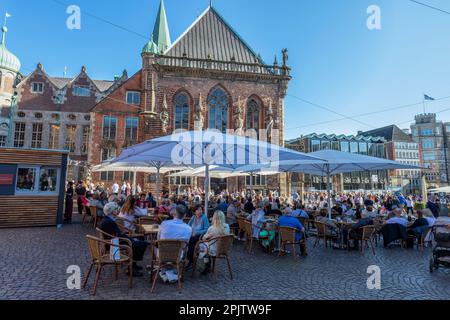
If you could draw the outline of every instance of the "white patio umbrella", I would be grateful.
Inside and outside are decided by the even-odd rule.
[[[446,187],[444,187],[432,189],[428,190],[428,193],[450,193],[450,187],[448,186]]]
[[[305,173],[313,175],[323,176],[327,177],[328,211],[331,217],[331,176],[343,173],[383,170],[410,169],[423,169],[420,167],[404,164],[396,161],[350,153],[331,150],[324,150],[308,154],[321,159],[325,162],[313,162],[306,160],[297,161],[293,160],[280,161],[267,165],[256,165],[245,167],[239,169],[247,172],[256,170],[259,166],[262,171],[267,170],[271,170],[271,168],[275,168],[281,172],[288,172]]]
[[[322,161],[311,156],[262,141],[249,138],[249,137],[224,134],[216,130],[207,130],[205,131],[192,131],[178,132],[171,135],[151,140],[145,142],[126,149],[115,159],[112,162],[124,161],[129,163],[158,162],[191,167],[205,166],[205,209],[208,210],[209,181],[210,165],[216,165],[236,169],[251,163],[256,164],[261,164],[284,160],[296,160],[307,159],[311,161]]]

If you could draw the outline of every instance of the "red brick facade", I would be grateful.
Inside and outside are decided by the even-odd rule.
[[[139,130],[137,143],[165,135],[162,129],[162,123],[160,116],[165,95],[169,111],[170,119],[167,135],[174,130],[175,106],[175,99],[178,93],[183,92],[188,96],[189,104],[189,129],[193,131],[195,110],[201,94],[204,110],[204,129],[208,128],[209,98],[211,93],[215,88],[219,88],[227,94],[229,103],[228,129],[234,129],[234,111],[240,101],[244,117],[244,123],[246,123],[246,116],[247,102],[250,98],[255,100],[259,105],[259,125],[261,129],[266,128],[266,113],[272,101],[274,115],[276,122],[274,128],[280,130],[279,141],[272,141],[278,144],[283,144],[284,138],[283,134],[284,126],[283,112],[285,92],[287,88],[287,82],[279,81],[277,77],[235,73],[223,74],[208,72],[201,70],[181,70],[174,72],[156,64],[155,56],[149,55],[143,55],[143,66],[145,67],[92,109],[91,124],[92,136],[89,161],[93,165],[101,163],[101,154],[99,150],[106,146],[115,146],[117,155],[122,151],[123,147],[128,145],[124,138],[125,117],[139,116]],[[102,138],[103,117],[111,115],[117,117],[117,132],[115,141],[108,141]],[[126,91],[141,91],[141,103],[139,107],[126,104]],[[144,111],[150,111],[152,107],[152,83],[145,79],[153,79],[156,90],[155,97],[155,111],[156,115],[152,118],[145,117]],[[242,179],[229,179],[228,188],[233,190],[245,188],[243,177]],[[279,179],[268,178],[269,187],[279,189],[280,185]],[[153,190],[155,186],[146,184],[143,175],[138,175],[138,183]],[[123,173],[116,172],[113,180],[121,182]],[[100,174],[93,173],[94,180],[100,180]],[[104,181],[107,185],[112,183],[113,181]]]
[[[216,121],[223,130],[224,120],[222,116],[227,112],[226,129],[238,129],[238,125],[244,129],[265,129],[270,122],[272,129],[278,132],[280,136],[272,136],[271,143],[284,145],[284,101],[290,77],[290,69],[287,65],[287,50],[283,50],[283,62],[281,68],[276,61],[272,66],[265,65],[261,58],[239,37],[214,8],[209,7],[183,35],[171,45],[169,39],[156,27],[153,37],[158,43],[150,42],[144,49],[142,55],[142,69],[127,81],[113,91],[91,110],[91,124],[92,136],[89,157],[89,162],[94,165],[101,163],[103,148],[106,153],[111,153],[108,149],[115,149],[116,155],[120,154],[124,147],[169,134],[176,129],[176,103],[178,95],[184,93],[183,104],[179,109],[189,109],[187,125],[182,129],[195,130],[195,120],[203,116],[203,130],[210,127],[209,112],[213,94],[220,90],[218,99],[222,103],[216,105],[221,111],[216,113]],[[139,117],[139,129],[136,141],[125,141],[124,137],[126,117]],[[114,117],[113,121],[117,121],[117,129],[114,140],[103,137],[103,123],[105,118]],[[269,189],[280,189],[282,194],[287,192],[285,179],[278,177],[269,178],[267,182]],[[232,191],[245,188],[245,179],[228,179],[227,188]],[[140,106],[126,104],[128,91],[140,92]],[[144,175],[139,175],[137,182],[148,189],[154,190],[155,186],[146,179]],[[249,101],[252,101],[253,118],[251,128],[247,128],[247,110]],[[113,178],[109,177],[105,184],[110,186],[114,181],[121,182],[124,173],[116,172]],[[161,9],[157,19],[165,20],[165,13]],[[100,181],[101,175],[94,172],[93,177],[95,181]],[[202,182],[193,180],[193,184]]]

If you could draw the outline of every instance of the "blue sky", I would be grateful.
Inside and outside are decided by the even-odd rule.
[[[286,139],[313,132],[355,134],[359,130],[367,130],[391,124],[407,128],[415,114],[422,112],[421,100],[424,93],[436,98],[450,97],[450,42],[448,38],[450,27],[450,16],[403,0],[214,0],[214,6],[234,28],[266,62],[272,63],[276,53],[280,57],[281,48],[288,48],[293,77],[286,101]],[[40,61],[51,76],[62,76],[64,67],[68,66],[68,75],[72,76],[78,73],[82,65],[86,65],[90,76],[96,79],[111,79],[125,68],[132,74],[140,69],[140,52],[152,30],[160,0],[132,0],[122,1],[100,0],[57,0],[64,3],[80,5],[82,12],[81,30],[66,29],[66,8],[52,0],[1,0],[0,13],[9,12],[12,16],[8,21],[7,47],[22,60],[22,73],[28,74]],[[165,0],[172,41],[176,39],[208,5],[209,0]],[[366,28],[367,7],[374,4],[381,8],[382,30],[372,32]],[[427,112],[437,112],[450,108],[450,98],[427,103]],[[338,120],[361,114],[415,103],[419,105],[359,117],[354,120]],[[88,12],[134,31],[142,36],[127,32],[95,19],[84,13]],[[427,3],[450,11],[450,2],[446,0],[422,0]],[[328,108],[340,115],[306,103],[295,98],[303,99]],[[450,121],[450,110],[437,115],[443,120]]]

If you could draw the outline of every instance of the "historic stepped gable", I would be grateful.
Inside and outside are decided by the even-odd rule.
[[[260,65],[264,64],[262,60],[222,17],[211,5],[163,54],[163,56],[198,60],[228,62],[235,62],[239,64]],[[170,60],[168,58],[165,64],[181,66],[183,62],[179,59]]]

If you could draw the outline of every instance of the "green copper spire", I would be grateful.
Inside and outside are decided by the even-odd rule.
[[[155,24],[152,36],[155,44],[157,45],[159,52],[163,53],[165,51],[171,46],[170,34],[164,5],[164,0],[161,0],[158,15]]]
[[[160,53],[158,47],[153,40],[153,35],[151,39],[146,45],[145,45],[142,51],[142,53],[149,53],[154,55],[158,55]]]

